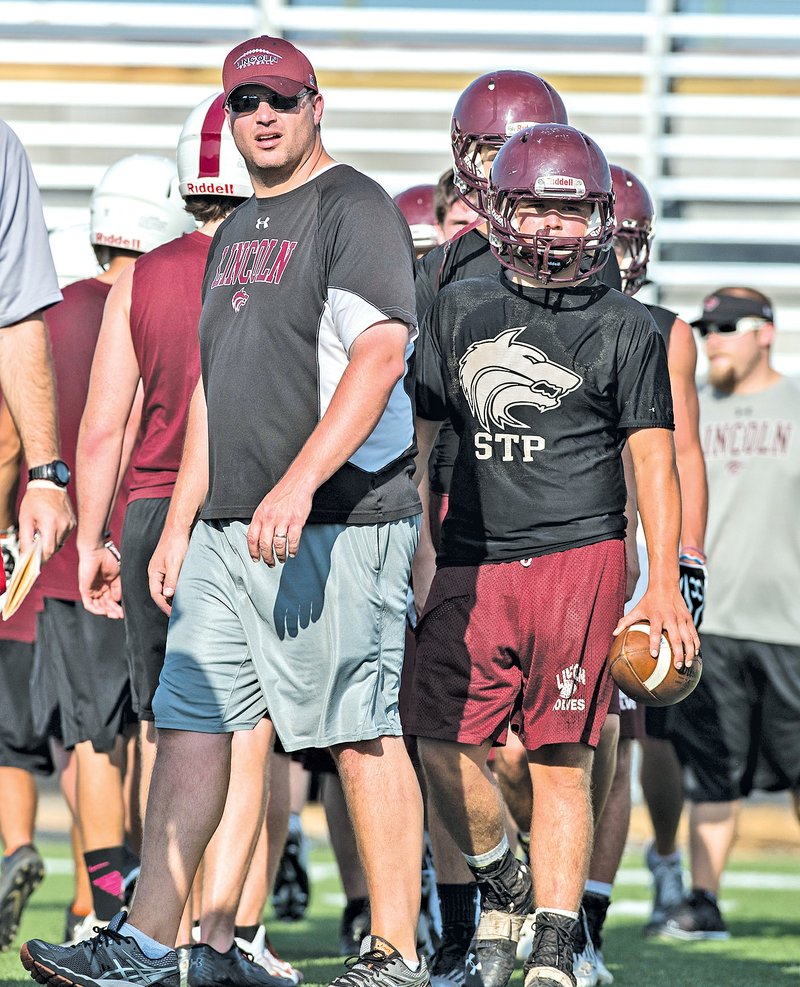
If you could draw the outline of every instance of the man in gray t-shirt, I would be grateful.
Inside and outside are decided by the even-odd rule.
[[[229,793],[231,734],[258,727],[268,715],[286,751],[329,746],[337,763],[368,881],[372,925],[357,962],[335,982],[341,986],[427,987],[430,975],[416,948],[422,845],[422,797],[402,736],[398,705],[411,559],[418,539],[420,505],[414,484],[411,372],[416,329],[412,242],[408,228],[393,201],[372,180],[330,158],[320,140],[323,100],[308,58],[283,39],[260,37],[239,44],[227,57],[222,76],[233,137],[248,167],[255,193],[220,225],[210,249],[204,284],[200,334],[202,376],[190,407],[183,458],[165,527],[149,567],[151,595],[171,615],[165,660],[153,706],[159,742],[146,814],[141,874],[129,917],[120,914],[79,956],[34,940],[22,947],[26,968],[97,986],[108,969],[124,969],[128,984],[171,987],[178,981],[174,937],[202,854],[217,826]],[[188,983],[241,985],[231,911],[213,917],[189,960]],[[258,837],[243,826],[242,842]]]
[[[800,527],[797,523],[797,506],[800,502],[800,387],[771,367],[770,348],[775,334],[771,303],[760,291],[728,287],[705,298],[702,316],[694,324],[704,338],[709,364],[709,386],[700,392],[700,431],[708,474],[709,506],[706,544],[708,555],[708,587],[701,638],[704,661],[703,675],[695,692],[675,708],[672,739],[686,770],[687,797],[691,800],[692,891],[684,903],[672,910],[660,931],[679,939],[726,938],[728,934],[716,901],[724,863],[733,844],[739,800],[754,788],[791,790],[800,816],[800,610],[797,605],[797,587],[800,582]]]
[[[56,551],[75,523],[66,489],[68,473],[60,465],[52,369],[42,311],[61,300],[49,246],[38,191],[27,156],[18,138],[5,122],[0,120],[0,388],[19,432],[28,465],[34,472],[19,511],[20,550],[25,553],[38,530],[44,561]]]

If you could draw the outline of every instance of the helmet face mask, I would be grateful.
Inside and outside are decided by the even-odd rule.
[[[654,234],[654,206],[645,185],[631,172],[616,165],[611,165],[612,183],[615,195],[615,210],[617,221],[614,238],[614,246],[618,255],[623,291],[632,296],[647,283],[647,269],[650,257],[652,239]]]
[[[442,239],[442,231],[437,222],[435,201],[436,186],[429,184],[410,187],[393,198],[404,217],[410,229],[417,258],[422,256],[440,243]]]
[[[525,71],[505,70],[486,74],[476,79],[459,97],[451,120],[451,138],[454,160],[454,182],[458,194],[484,218],[488,218],[488,206],[486,202],[488,166],[482,151],[501,148],[506,141],[520,131],[539,123],[568,123],[566,110],[558,93],[543,79]]]
[[[491,171],[488,196],[491,249],[502,265],[516,274],[548,284],[563,285],[575,284],[598,272],[605,264],[614,234],[613,198],[609,168],[598,146],[581,132],[565,126],[538,125],[512,138],[498,154]],[[580,234],[555,235],[545,219],[552,208],[567,220],[570,212],[582,216],[584,229]],[[523,233],[520,213],[532,207],[543,212],[542,226],[537,227],[534,216]],[[585,203],[582,210],[571,210],[570,203]]]

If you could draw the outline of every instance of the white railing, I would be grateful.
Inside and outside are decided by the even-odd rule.
[[[613,159],[636,170],[651,188],[660,215],[653,271],[662,287],[661,301],[692,317],[703,291],[733,280],[764,288],[775,297],[784,331],[778,341],[784,361],[800,372],[800,96],[800,16],[677,14],[670,0],[648,0],[644,13],[567,13],[551,2],[549,10],[502,11],[502,0],[486,0],[487,13],[413,7],[297,6],[286,0],[241,0],[235,3],[98,3],[87,0],[4,0],[0,7],[0,111],[25,141],[44,192],[48,222],[59,225],[83,220],[90,189],[114,157],[137,150],[171,153],[185,112],[219,86],[220,66],[232,43],[262,30],[299,39],[317,69],[326,97],[325,141],[332,153],[368,171],[392,193],[417,182],[433,180],[449,164],[448,123],[454,100],[470,78],[495,68],[523,68],[552,79],[562,93],[573,123],[590,131]],[[679,260],[683,246],[694,253],[706,246],[703,264]],[[775,263],[766,246],[780,246],[793,263]],[[736,261],[722,264],[714,254],[722,249]]]

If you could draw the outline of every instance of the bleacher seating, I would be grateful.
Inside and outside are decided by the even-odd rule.
[[[485,9],[402,8],[381,2],[295,3],[290,0],[149,3],[124,0],[5,0],[0,7],[0,110],[28,147],[44,195],[48,224],[58,226],[83,221],[91,187],[112,160],[137,150],[171,154],[186,111],[219,86],[221,60],[233,43],[259,31],[283,34],[303,44],[316,68],[326,97],[325,142],[333,155],[364,169],[393,193],[414,183],[433,180],[449,164],[448,117],[459,91],[477,74],[499,67],[522,67],[549,78],[563,95],[573,123],[594,135],[614,161],[632,168],[649,184],[658,207],[658,239],[652,268],[661,302],[691,319],[703,292],[725,283],[747,283],[773,294],[779,310],[779,366],[800,375],[800,16],[796,5],[778,0],[751,14],[681,12],[705,6],[669,0],[640,0],[638,12],[606,0],[606,13],[569,12],[570,4],[548,3],[547,10],[503,11],[503,0],[486,0]]]

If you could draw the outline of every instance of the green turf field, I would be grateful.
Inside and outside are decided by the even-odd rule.
[[[640,856],[627,859],[616,889],[606,937],[606,959],[619,987],[785,987],[800,985],[800,861],[785,855],[764,855],[759,858],[737,859],[731,867],[722,903],[733,937],[729,942],[688,944],[642,940],[640,930],[646,911],[649,891]],[[303,970],[307,985],[327,984],[343,967],[336,954],[341,895],[329,848],[317,846],[312,854],[313,901],[307,920],[292,924],[268,922],[270,934],[280,953]],[[71,886],[67,842],[41,842],[40,849],[51,864],[49,875],[26,909],[20,938],[34,935],[59,941],[63,928],[63,917]],[[16,947],[0,957],[0,987],[30,981],[18,961]],[[522,987],[521,972],[516,973],[511,987]]]

